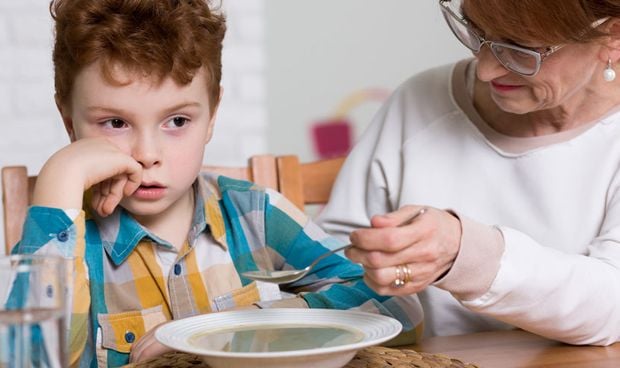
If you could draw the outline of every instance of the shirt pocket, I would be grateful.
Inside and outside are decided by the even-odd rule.
[[[139,311],[134,311],[112,314],[98,314],[98,321],[101,328],[101,346],[105,349],[111,349],[123,353],[129,353],[134,342],[138,341],[144,334],[160,324],[167,321],[161,305]]]

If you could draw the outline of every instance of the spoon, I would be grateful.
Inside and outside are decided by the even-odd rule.
[[[243,272],[242,275],[247,278],[254,280],[281,284],[293,282],[298,280],[305,276],[309,271],[313,269],[315,265],[325,258],[335,253],[353,246],[353,244],[349,244],[324,253],[317,258],[309,265],[303,269],[281,270],[279,271],[263,270]]]
[[[253,280],[281,284],[290,283],[298,280],[302,278],[307,274],[323,259],[335,253],[354,246],[351,243],[346,245],[329,251],[316,258],[313,262],[303,269],[281,270],[263,270],[242,272],[242,276]],[[421,208],[420,210],[403,222],[397,226],[400,227],[409,224],[417,217],[428,210],[425,208]]]

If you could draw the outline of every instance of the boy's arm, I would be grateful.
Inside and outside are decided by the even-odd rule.
[[[93,200],[92,207],[102,216],[110,215],[123,197],[131,195],[140,185],[142,169],[140,164],[105,138],[87,138],[75,142],[58,151],[46,162],[38,176],[33,196],[33,205],[58,208],[67,208],[82,209],[83,192],[93,186]]]
[[[129,195],[140,185],[141,175],[141,165],[105,139],[84,139],[71,144],[57,152],[46,162],[37,179],[32,204],[27,215],[21,239],[12,252],[45,255],[58,255],[73,259],[73,283],[68,302],[72,303],[69,331],[69,362],[72,367],[79,364],[81,360],[93,358],[88,354],[84,355],[87,345],[93,343],[89,312],[91,302],[88,278],[88,270],[84,259],[86,246],[85,213],[81,210],[84,190],[94,186],[92,207],[103,217],[111,213],[124,195]]]
[[[396,297],[379,296],[364,283],[362,267],[339,255],[332,255],[323,260],[305,277],[293,283],[282,286],[283,290],[298,293],[298,298],[270,303],[259,303],[260,306],[279,307],[293,306],[298,307],[304,303],[313,308],[348,309],[352,308],[387,315],[398,319],[403,325],[405,331],[410,331],[420,324],[423,318],[422,309],[416,296]],[[278,193],[269,191],[269,199],[266,205],[265,228],[267,246],[272,248],[282,259],[274,264],[300,269],[304,268],[320,255],[340,245],[340,242],[326,234],[304,214]]]

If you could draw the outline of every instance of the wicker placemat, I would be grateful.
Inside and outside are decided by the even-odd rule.
[[[396,349],[376,346],[363,349],[359,351],[352,361],[350,361],[344,368],[478,368],[476,365],[463,363],[459,360],[440,354],[419,353],[413,350],[403,349]],[[209,366],[205,363],[196,355],[184,353],[168,353],[160,357],[137,364],[131,364],[126,366],[126,368],[147,368],[160,367],[183,368],[208,368]]]
[[[445,355],[425,353],[407,349],[396,349],[377,346],[363,349],[357,353],[353,360],[344,367],[349,368],[388,368],[392,367],[397,368],[478,368],[478,366],[471,364],[467,364],[457,359],[451,358]]]

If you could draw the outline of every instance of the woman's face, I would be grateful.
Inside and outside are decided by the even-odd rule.
[[[476,73],[479,80],[487,83],[490,96],[497,106],[502,110],[509,113],[522,114],[560,107],[587,95],[591,86],[602,81],[602,71],[605,66],[599,57],[602,45],[591,43],[587,44],[571,44],[565,46],[544,60],[539,71],[535,76],[527,77],[509,71],[503,67],[491,52],[487,46],[483,46],[480,52],[475,55],[478,60]]]

